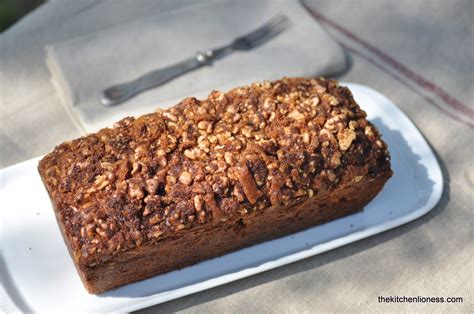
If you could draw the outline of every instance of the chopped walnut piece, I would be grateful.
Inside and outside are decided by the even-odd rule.
[[[335,106],[337,106],[339,103],[338,99],[336,97],[332,96],[329,101],[330,105]]]
[[[129,183],[129,194],[132,199],[141,199],[144,197],[144,193],[143,190],[140,185],[139,185],[135,183]]]
[[[261,191],[258,190],[256,183],[252,175],[249,170],[246,166],[242,166],[238,168],[238,173],[239,177],[238,178],[243,188],[243,190],[247,198],[251,204],[255,204],[256,203],[258,198],[262,195]]]
[[[351,130],[355,130],[358,126],[358,125],[357,121],[351,120],[349,123],[349,127]]]
[[[199,148],[195,147],[197,148],[185,150],[183,155],[190,159],[195,160],[201,157],[202,153],[202,152]]]
[[[330,165],[332,168],[336,168],[340,166],[341,164],[341,156],[342,156],[340,152],[338,151],[336,151],[332,156],[330,160]]]
[[[305,144],[309,144],[310,142],[310,134],[308,132],[304,132],[302,135],[302,139]]]
[[[305,116],[300,112],[297,110],[295,110],[291,112],[288,116],[288,117],[293,119],[296,120],[305,120]]]
[[[182,184],[187,186],[191,184],[193,180],[193,179],[190,173],[186,171],[183,171],[180,176],[179,179],[179,180]]]
[[[163,233],[162,231],[158,230],[159,231],[155,231],[149,234],[150,237],[155,238],[159,238]]]
[[[349,149],[352,143],[352,142],[356,137],[356,133],[351,129],[342,129],[338,134],[339,146],[341,150],[345,151]]]
[[[106,181],[107,176],[105,175],[99,175],[101,176],[97,176],[94,183],[95,189],[92,189],[91,192],[98,190],[102,190],[103,189],[111,183],[107,180]]]
[[[154,178],[146,180],[146,188],[148,193],[151,194],[155,194],[158,189],[159,182],[158,181],[156,178]]]
[[[164,118],[169,120],[173,122],[177,122],[178,120],[179,119],[175,115],[168,111],[164,111],[162,115],[163,115]]]
[[[312,104],[313,106],[317,106],[319,104],[320,100],[318,96],[314,96],[311,100],[312,100]]]
[[[197,212],[201,212],[203,209],[204,202],[202,196],[198,194],[199,195],[195,195],[193,200],[195,209]]]
[[[225,161],[230,165],[234,165],[235,161],[233,154],[229,152],[225,152],[224,157]]]
[[[358,182],[363,179],[363,176],[356,176],[354,179],[355,182]]]

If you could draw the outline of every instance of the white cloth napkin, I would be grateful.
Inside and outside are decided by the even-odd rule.
[[[344,52],[307,11],[296,1],[265,0],[221,1],[206,0],[198,3],[193,2],[185,6],[180,2],[174,10],[168,8],[166,12],[162,11],[151,17],[118,26],[95,33],[46,47],[46,60],[52,76],[51,80],[63,104],[78,128],[84,132],[93,132],[127,115],[137,115],[153,111],[155,108],[173,105],[188,96],[204,97],[213,89],[225,90],[243,84],[268,79],[276,79],[286,76],[302,76],[329,75],[342,71],[346,65]],[[111,85],[131,80],[152,70],[178,62],[193,56],[196,52],[220,46],[229,42],[233,39],[257,28],[279,12],[284,14],[291,20],[291,27],[263,45],[247,52],[236,52],[210,65],[188,73],[173,80],[164,85],[145,92],[119,105],[105,108],[99,101],[100,92]]]

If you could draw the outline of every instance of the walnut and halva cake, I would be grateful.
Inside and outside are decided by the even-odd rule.
[[[377,195],[392,174],[389,153],[378,132],[354,100],[349,89],[339,86],[338,82],[321,78],[286,78],[277,81],[258,83],[233,89],[226,93],[213,91],[205,101],[189,97],[173,107],[136,118],[128,117],[116,123],[113,128],[105,128],[96,133],[59,145],[39,162],[39,171],[50,196],[66,244],[87,290],[92,293],[98,293],[162,273],[177,269],[251,245],[310,227],[360,210]]]

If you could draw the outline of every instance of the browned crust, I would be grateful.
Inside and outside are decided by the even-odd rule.
[[[113,127],[61,145],[40,161],[39,171],[51,198],[65,241],[84,282],[90,292],[96,293],[224,253],[268,239],[273,238],[359,210],[379,191],[391,174],[388,150],[377,131],[365,118],[365,114],[354,101],[349,90],[330,80],[318,79],[286,78],[278,81],[259,83],[234,89],[226,93],[212,92],[207,100],[186,99],[175,107],[137,118],[125,118]],[[235,243],[219,242],[232,234],[236,222],[242,222],[246,229]],[[170,257],[175,262],[153,259],[153,254]],[[137,261],[148,266],[141,270],[132,267]],[[206,248],[195,248],[195,242],[206,241]],[[306,218],[295,224],[300,212]],[[308,205],[313,203],[319,211],[315,211]]]
[[[81,278],[85,281],[88,292],[97,294],[124,285],[152,277],[159,274],[178,269],[246,247],[293,233],[328,221],[354,213],[359,211],[379,193],[389,176],[372,179],[366,178],[349,188],[339,191],[335,194],[312,198],[287,208],[270,208],[260,212],[255,212],[247,216],[227,222],[218,222],[196,228],[176,238],[168,238],[160,242],[160,245],[150,245],[126,252],[123,256],[117,257],[114,262],[86,269],[81,272]],[[356,199],[353,195],[360,195]]]

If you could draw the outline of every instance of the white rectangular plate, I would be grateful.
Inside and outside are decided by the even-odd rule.
[[[391,102],[377,91],[361,85],[347,83],[357,102],[368,114],[368,118],[379,128],[391,152],[394,175],[382,191],[362,212],[340,219],[285,237],[257,245],[177,271],[158,276],[108,292],[99,296],[88,294],[82,284],[60,234],[47,193],[36,170],[38,158],[9,167],[0,172],[1,245],[2,255],[1,264],[2,282],[7,293],[21,310],[46,312],[71,310],[80,311],[132,311],[177,298],[297,261],[390,229],[420,217],[436,205],[442,195],[443,179],[439,165],[431,149],[413,123]]]

